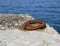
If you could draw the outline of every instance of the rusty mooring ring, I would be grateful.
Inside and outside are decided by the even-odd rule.
[[[26,30],[31,30],[42,29],[46,27],[46,25],[44,21],[42,20],[28,20],[28,21],[23,24],[25,25],[22,25],[22,28]],[[40,24],[36,26],[30,25],[32,24],[36,24],[34,23],[38,23]],[[19,29],[21,27],[20,25]]]

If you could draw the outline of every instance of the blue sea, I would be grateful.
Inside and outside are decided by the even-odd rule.
[[[60,0],[0,0],[0,14],[28,14],[35,18],[35,19],[39,19],[43,20],[51,26],[55,28],[54,29],[58,30],[56,31],[60,33]]]

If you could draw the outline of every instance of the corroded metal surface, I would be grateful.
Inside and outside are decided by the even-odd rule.
[[[34,30],[41,29],[45,29],[46,28],[46,24],[43,20],[39,20],[33,19],[35,20],[29,20],[25,22],[22,26],[22,28],[20,25],[20,29],[21,28],[25,30],[31,30],[29,31]],[[38,22],[38,26],[37,24]]]

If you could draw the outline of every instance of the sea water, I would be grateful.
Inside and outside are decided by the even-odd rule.
[[[0,0],[0,14],[29,14],[36,19],[40,19],[45,21],[46,22],[51,26],[53,26],[60,34],[60,28],[59,30],[60,26],[60,0]]]

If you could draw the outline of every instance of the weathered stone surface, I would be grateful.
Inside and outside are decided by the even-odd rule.
[[[50,25],[46,24],[47,27],[43,30],[40,30],[42,29],[32,31],[26,32],[22,30],[18,30],[17,27],[22,24],[26,21],[30,19],[35,19],[33,18],[27,14],[1,14],[0,17],[0,23],[1,21],[0,26],[0,46],[60,46],[60,36],[54,28],[49,26]],[[19,22],[16,21],[17,19],[18,21]],[[8,26],[9,24],[9,28]],[[5,19],[6,19],[6,20],[5,21]],[[2,22],[2,20],[3,20],[3,21]],[[13,24],[12,25],[12,23],[13,23]],[[17,25],[14,25],[15,24]],[[13,25],[15,26],[12,26]]]
[[[6,27],[3,29],[10,28],[8,29],[12,29],[16,28],[22,24],[26,21],[30,19],[34,19],[30,16],[27,15],[29,14],[0,14],[0,29],[2,29],[2,27]]]

